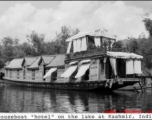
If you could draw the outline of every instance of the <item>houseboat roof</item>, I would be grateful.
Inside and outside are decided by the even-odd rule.
[[[38,57],[25,57],[26,65],[28,66],[32,64],[37,58]]]
[[[12,69],[21,69],[22,67],[22,63],[23,65],[24,58],[17,58],[19,59],[14,59],[11,61],[10,62],[6,67],[5,65],[5,68]]]
[[[41,61],[42,60],[43,60],[45,65],[49,64],[55,57],[55,55],[45,55],[41,56],[38,56],[36,60],[27,68],[32,69],[37,69],[38,68]]]
[[[60,55],[56,55],[54,59],[45,67],[47,67],[60,66],[64,66],[65,55],[63,54],[58,54]]]
[[[37,57],[37,59],[28,67],[29,69],[32,68],[30,69],[34,68],[38,68],[39,66],[39,61],[41,60],[41,56]]]
[[[79,32],[79,33],[67,39],[66,42],[69,42],[79,38],[87,36],[87,35],[92,36],[100,37],[104,37],[112,39],[116,40],[114,39],[116,39],[114,35],[110,35],[109,33],[99,29],[98,31],[82,32]]]
[[[116,58],[130,59],[143,59],[143,56],[135,54],[135,53],[119,52],[109,52],[108,50],[107,54],[108,56]]]
[[[42,58],[44,62],[44,64],[49,64],[55,57],[55,55],[51,55],[47,56],[42,56]]]

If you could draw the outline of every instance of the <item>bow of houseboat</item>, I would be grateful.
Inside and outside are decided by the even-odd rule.
[[[141,60],[143,57],[139,55],[133,53],[121,52],[113,48],[112,45],[116,42],[116,38],[108,35],[104,33],[104,31],[99,30],[99,31],[80,33],[67,39],[66,41],[68,45],[67,52],[66,54],[50,55],[45,55],[34,57],[17,58],[12,60],[5,68],[5,75],[3,78],[6,84],[11,85],[29,87],[49,88],[58,89],[63,89],[84,90],[95,90],[99,91],[108,90],[114,90],[140,82],[139,75],[142,75],[141,66]]]

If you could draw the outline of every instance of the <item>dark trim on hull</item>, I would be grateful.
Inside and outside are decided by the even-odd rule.
[[[3,80],[5,84],[14,86],[27,87],[40,88],[51,89],[55,89],[70,90],[74,90],[91,91],[96,91],[100,92],[104,91],[104,92],[108,91],[112,91],[120,88],[123,87],[130,85],[132,85],[138,82],[140,81],[124,81],[124,83],[122,84],[118,84],[118,82],[113,83],[112,87],[111,88],[107,87],[105,87],[106,81],[94,81],[86,82],[72,83],[68,82],[70,83],[49,83],[41,82],[43,83],[33,82],[18,81],[14,81],[5,79],[6,80]]]

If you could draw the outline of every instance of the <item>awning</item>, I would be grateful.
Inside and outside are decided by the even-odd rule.
[[[43,78],[46,78],[52,76],[50,75],[58,69],[56,68],[51,68],[44,76]]]
[[[142,74],[141,65],[141,61],[137,60],[135,60],[134,63],[134,73],[138,74]]]
[[[71,53],[70,52],[72,42],[69,42],[68,46],[67,53]]]
[[[96,47],[100,47],[101,45],[101,41],[100,37],[95,37],[94,39],[95,45]]]
[[[78,63],[78,61],[74,61],[69,63],[70,65]]]
[[[134,65],[133,60],[127,60],[126,63],[126,72],[127,76],[129,74],[134,74]]]
[[[143,59],[143,56],[135,54],[136,53],[131,53],[131,55],[133,58],[142,59]]]
[[[128,59],[132,58],[130,59],[143,59],[143,56],[138,55],[134,53],[118,52],[107,52],[107,54],[108,56],[116,58]]]
[[[87,42],[86,37],[82,37],[81,40],[82,38],[81,47],[81,51],[86,51],[87,49]]]
[[[85,63],[90,62],[90,59],[86,59],[88,60],[83,60],[79,63]]]
[[[110,58],[110,62],[115,76],[116,74],[117,76],[116,64],[116,59],[114,58]]]
[[[73,52],[75,52],[86,51],[87,49],[86,37],[81,37],[83,38],[80,38],[73,40]],[[72,42],[72,41],[71,40],[71,42]]]
[[[78,71],[77,76],[76,74],[75,78],[78,78],[84,75],[87,70],[89,69],[90,63],[88,64],[83,64]]]
[[[60,76],[63,77],[70,77],[75,70],[76,70],[77,66],[76,64],[75,66],[71,66]]]

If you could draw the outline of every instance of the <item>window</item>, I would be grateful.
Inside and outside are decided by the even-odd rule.
[[[35,70],[32,70],[32,80],[35,80]]]
[[[10,70],[10,79],[12,76],[12,70]]]
[[[95,45],[94,38],[90,36],[88,38],[88,49],[91,50],[96,48]]]
[[[89,80],[90,71],[90,67],[88,68],[87,68],[84,74],[81,79],[87,81],[85,80]],[[82,65],[80,66],[87,67],[85,66],[91,63],[89,63],[82,63]]]
[[[78,68],[76,68],[76,70],[72,73],[71,78],[71,80],[76,80],[76,78],[75,77],[78,71]]]
[[[52,81],[56,81],[57,79],[57,71],[56,71],[52,73]]]
[[[23,74],[23,79],[25,79],[26,74],[25,69],[24,67]]]
[[[8,70],[6,70],[6,78],[8,75]]]
[[[104,59],[100,60],[101,68],[101,72],[100,70],[101,74],[104,74],[104,64],[103,60]]]
[[[111,65],[110,60],[111,59],[107,58],[106,65],[106,79],[110,79],[115,77],[114,76]]]
[[[126,61],[123,59],[117,59],[117,71],[118,77],[123,78],[127,77],[126,76]]]
[[[19,79],[19,70],[17,70],[17,79]]]
[[[84,77],[85,80],[89,80],[89,78],[90,70],[88,69],[85,74]]]

